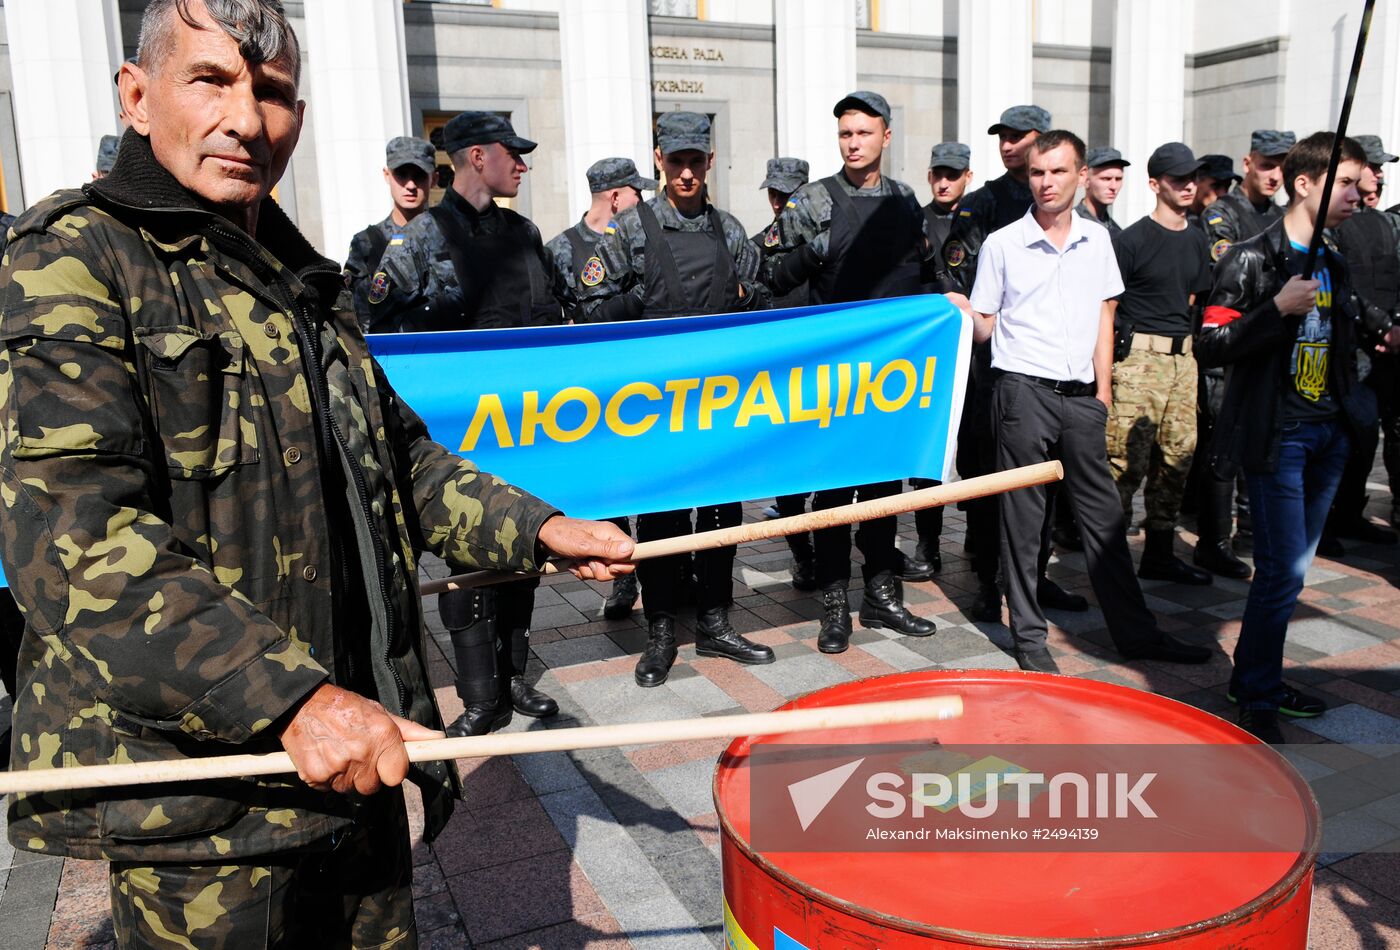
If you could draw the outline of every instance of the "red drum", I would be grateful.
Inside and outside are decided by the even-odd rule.
[[[941,723],[735,739],[719,761],[712,788],[721,827],[726,946],[735,950],[998,947],[1043,948],[1173,947],[1200,950],[1306,949],[1313,876],[1321,824],[1315,799],[1288,762],[1271,751],[1237,749],[1259,741],[1231,724],[1184,704],[1150,693],[1087,679],[1004,671],[926,671],[872,678],[821,690],[788,704],[795,708],[956,694],[964,699],[964,717]],[[923,850],[759,853],[753,848],[750,804],[754,751],[760,744],[886,743],[932,736],[942,744],[1047,746],[1112,745],[1231,746],[1224,754],[1255,753],[1277,787],[1290,789],[1285,806],[1302,824],[1297,851],[973,851]],[[1215,792],[1199,803],[1202,815],[1228,813],[1230,803]]]

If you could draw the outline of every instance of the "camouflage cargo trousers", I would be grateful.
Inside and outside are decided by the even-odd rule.
[[[181,865],[113,862],[110,868],[110,889],[115,940],[120,948],[181,948],[185,950],[246,950],[277,947],[393,948],[407,950],[418,946],[411,889],[412,863],[408,824],[402,791],[392,788],[364,801],[360,821],[323,847],[248,859],[246,863]]]
[[[1196,445],[1198,370],[1192,354],[1172,355],[1135,349],[1113,368],[1113,408],[1106,430],[1108,460],[1128,522],[1131,518],[1132,498],[1146,477],[1144,528],[1149,531],[1174,529]]]

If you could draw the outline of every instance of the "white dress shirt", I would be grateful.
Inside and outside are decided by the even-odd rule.
[[[1073,213],[1064,249],[1057,249],[1037,222],[1032,208],[1023,218],[991,234],[982,246],[970,302],[973,311],[996,316],[991,340],[992,366],[1000,370],[1065,381],[1094,382],[1093,356],[1098,337],[1102,304],[1124,290],[1108,229]]]

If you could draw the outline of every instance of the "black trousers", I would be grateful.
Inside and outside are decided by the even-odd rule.
[[[943,505],[920,509],[914,513],[915,524],[918,540],[922,542],[937,545],[942,530],[944,514]],[[940,486],[942,482],[938,480],[922,478],[910,478],[909,483],[911,488],[918,489]]]
[[[1376,392],[1379,411],[1378,423],[1363,431],[1353,433],[1349,458],[1336,494],[1332,511],[1336,517],[1346,520],[1363,518],[1366,504],[1366,485],[1372,469],[1382,429],[1385,433],[1384,458],[1393,500],[1399,500],[1400,474],[1400,402],[1396,389],[1400,387],[1400,369],[1395,358],[1373,355],[1370,373],[1364,383]]]
[[[988,364],[979,368],[982,375],[969,380],[959,432],[956,462],[959,473],[964,479],[998,472],[996,433],[992,414],[993,372]],[[997,495],[958,503],[966,516],[965,550],[969,556],[971,570],[982,584],[995,585],[1000,564],[1000,513]],[[1051,531],[1056,507],[1065,505],[1059,485],[1053,484],[1045,486],[1047,502],[1038,563],[1038,577],[1044,575],[1051,555]],[[932,510],[938,512],[937,526],[941,532],[942,507]],[[924,524],[918,523],[920,538],[924,537]]]
[[[996,470],[996,448],[995,433],[991,423],[991,399],[990,368],[974,361],[974,367],[969,379],[959,431],[956,462],[960,477],[967,478],[988,474]],[[959,504],[966,517],[965,549],[969,557],[972,570],[982,584],[995,584],[999,563],[999,511],[996,496],[965,501]]]
[[[867,584],[879,575],[892,573],[896,566],[896,551],[897,517],[890,516],[860,523],[855,533],[855,543],[864,558],[863,575]],[[849,526],[841,525],[814,531],[814,540],[817,584],[824,589],[837,586],[844,587],[851,577],[851,531]],[[866,501],[901,493],[902,484],[899,480],[858,486],[822,490],[815,493],[812,505],[813,512],[850,504],[856,500]]]
[[[809,493],[778,496],[775,500],[775,505],[780,517],[792,517],[804,514]],[[801,562],[812,561],[814,554],[811,532],[804,532],[799,534],[787,535],[786,539],[795,560]]]
[[[684,555],[638,561],[636,572],[641,587],[644,613],[649,621],[663,616],[673,618],[677,615],[679,589],[687,559]],[[693,556],[698,613],[729,607],[732,601],[732,573],[736,550],[733,546],[696,552]],[[638,542],[644,542],[691,534],[691,508],[674,511],[639,515],[636,520]],[[742,522],[742,504],[735,502],[695,509],[694,531],[701,532],[735,526]]]
[[[1078,518],[1085,547],[1088,572],[1115,646],[1125,652],[1154,641],[1161,636],[1135,577],[1127,545],[1122,505],[1108,466],[1105,436],[1107,408],[1096,398],[1062,396],[1020,374],[1003,374],[996,380],[992,401],[1000,469],[1008,469],[1058,458],[1066,471],[1062,487]],[[1001,556],[1013,637],[1019,649],[1037,649],[1045,646],[1047,621],[1036,597],[1041,540],[1046,526],[1046,492],[1043,485],[1000,494]]]

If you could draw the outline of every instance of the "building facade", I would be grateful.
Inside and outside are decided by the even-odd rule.
[[[756,232],[772,217],[760,188],[766,159],[780,153],[809,159],[817,176],[840,167],[831,104],[852,88],[879,90],[892,103],[894,139],[887,171],[928,197],[924,178],[930,146],[951,138],[970,144],[978,181],[1000,174],[995,141],[985,130],[1006,106],[1034,101],[1092,145],[1112,144],[1134,163],[1115,215],[1125,224],[1150,209],[1145,158],[1161,142],[1183,139],[1200,153],[1245,154],[1252,128],[1284,128],[1303,134],[1336,123],[1360,19],[1362,0],[1245,0],[1156,4],[1140,0],[289,0],[285,6],[302,42],[307,129],[276,196],[315,244],[332,258],[343,258],[351,235],[389,210],[381,170],[385,140],[403,133],[427,136],[463,108],[506,112],[520,133],[541,142],[515,206],[550,236],[577,219],[589,201],[583,170],[599,157],[624,154],[651,168],[652,123],[657,112],[684,108],[713,116],[715,150],[711,195]],[[98,139],[119,129],[113,74],[135,48],[143,0],[0,0],[0,204],[12,213],[54,189],[88,180]],[[1400,8],[1384,3],[1376,11],[1350,130],[1380,134],[1391,147],[1400,143]]]

